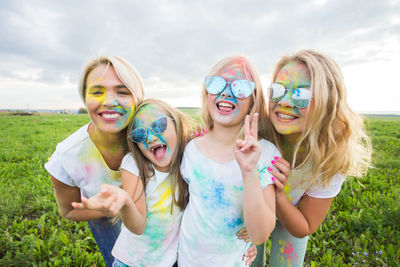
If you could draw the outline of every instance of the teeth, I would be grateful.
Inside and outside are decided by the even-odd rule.
[[[153,146],[150,150],[152,152],[156,149],[154,148],[163,147],[166,145],[155,145],[157,146]]]
[[[102,114],[102,118],[103,117],[106,119],[114,119],[120,117],[120,114],[116,113],[111,113],[113,114]]]
[[[233,108],[234,106],[228,103],[222,102],[220,103],[218,103],[218,105],[224,107]]]
[[[298,117],[293,116],[280,113],[277,113],[277,116],[283,119],[295,119]]]

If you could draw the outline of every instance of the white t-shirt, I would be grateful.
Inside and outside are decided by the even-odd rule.
[[[242,257],[251,244],[238,239],[236,235],[237,231],[244,227],[243,206],[243,180],[240,168],[236,160],[224,163],[219,163],[204,156],[198,149],[193,139],[186,146],[181,166],[181,172],[189,187],[190,199],[183,216],[179,236],[178,261],[179,266],[245,266]],[[273,167],[271,163],[274,156],[280,156],[278,149],[271,143],[265,140],[259,140],[262,147],[262,153],[257,166],[261,186],[263,190],[268,184],[272,184],[271,175],[267,170],[268,166]]]
[[[319,182],[318,185],[312,186],[308,188],[302,185],[301,186],[301,181],[310,177],[312,172],[312,166],[310,162],[307,162],[303,167],[299,169],[294,171],[290,171],[284,190],[289,200],[293,205],[297,205],[303,195],[305,194],[315,198],[330,198],[334,197],[339,193],[346,176],[339,174],[334,175],[334,176],[330,183],[327,187],[323,187]]]
[[[122,224],[121,231],[112,251],[112,255],[120,261],[130,266],[143,266],[170,267],[177,261],[178,236],[180,224],[183,212],[175,204],[171,215],[171,203],[172,199],[171,188],[169,173],[158,172],[155,168],[155,175],[148,181],[145,192],[146,200],[146,213],[147,221],[145,230],[142,235],[137,235],[131,232]],[[139,175],[139,171],[131,154],[127,154],[124,158],[121,164],[121,168],[137,176]]]
[[[115,171],[110,169],[105,162],[100,152],[90,138],[88,132],[89,123],[75,132],[63,141],[58,144],[55,151],[52,155],[48,162],[44,165],[46,170],[55,178],[61,182],[70,186],[79,187],[82,195],[89,198],[98,193],[102,184],[110,184],[118,186],[121,186],[121,176],[120,171]]]

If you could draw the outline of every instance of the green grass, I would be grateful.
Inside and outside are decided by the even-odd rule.
[[[86,115],[45,115],[28,117],[0,115],[0,232],[0,266],[103,266],[102,258],[86,223],[69,222],[59,216],[49,176],[43,166],[55,149],[55,145],[90,120]],[[367,119],[366,125],[372,138],[374,148],[373,161],[375,168],[370,170],[367,176],[361,179],[349,179],[343,186],[341,192],[334,201],[326,219],[310,239],[305,261],[307,266],[398,266],[400,261],[400,181],[399,177],[400,139],[400,119],[371,117]],[[195,110],[183,110],[194,116]]]

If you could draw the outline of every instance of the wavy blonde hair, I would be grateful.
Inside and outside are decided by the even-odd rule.
[[[296,158],[300,147],[304,148],[306,155],[304,159],[296,168],[300,168],[310,161],[312,164],[312,177],[307,181],[302,182],[309,186],[316,183],[320,175],[323,186],[327,186],[330,182],[336,173],[354,176],[363,176],[371,165],[371,157],[372,149],[370,139],[365,130],[363,117],[354,112],[349,106],[346,99],[347,93],[342,73],[338,65],[330,58],[322,54],[312,50],[302,50],[292,55],[283,57],[279,60],[274,69],[272,80],[275,81],[280,70],[288,63],[295,61],[306,65],[311,77],[311,89],[313,93],[313,109],[310,109],[307,118],[307,126],[300,139],[293,151],[292,167],[294,170],[296,163]],[[280,146],[282,135],[275,131],[278,140],[277,145]]]
[[[128,129],[127,139],[129,151],[134,157],[139,170],[139,175],[145,187],[150,179],[155,173],[150,160],[145,157],[139,148],[138,144],[137,144],[130,139],[130,134],[133,129],[135,117],[142,108],[149,105],[158,107],[167,117],[171,118],[175,126],[177,138],[177,145],[172,157],[169,167],[169,175],[171,183],[172,200],[171,207],[171,211],[174,204],[176,204],[182,211],[187,205],[188,187],[185,181],[184,181],[180,172],[180,167],[185,146],[190,141],[192,133],[197,124],[195,121],[175,108],[160,100],[156,99],[145,99],[137,108],[129,124]],[[176,185],[178,188],[178,199],[176,199]]]
[[[259,112],[259,133],[266,132],[270,134],[263,134],[263,136],[273,136],[272,125],[266,114],[267,114],[265,100],[262,87],[261,81],[258,73],[255,68],[246,57],[239,55],[225,58],[216,63],[207,75],[211,76],[218,75],[222,73],[225,69],[231,65],[235,64],[239,64],[244,77],[248,80],[255,82],[255,88],[251,96],[252,104],[251,102],[252,107],[249,113],[251,120],[253,117],[254,113]],[[214,123],[212,118],[208,109],[208,93],[206,89],[205,82],[203,82],[202,89],[202,99],[201,116],[206,128],[210,130],[214,128]]]
[[[112,66],[114,69],[117,75],[122,82],[128,89],[133,94],[135,104],[139,103],[143,100],[144,94],[143,84],[142,80],[140,76],[134,67],[128,62],[120,57],[116,56],[99,56],[92,59],[85,65],[83,69],[79,86],[79,92],[82,99],[86,106],[86,93],[87,79],[90,73],[97,67],[101,65]]]

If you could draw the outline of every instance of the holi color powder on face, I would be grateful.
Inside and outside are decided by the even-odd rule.
[[[239,62],[239,61],[237,62],[225,67],[221,72],[219,75],[227,81],[237,80],[240,79],[244,79],[244,75],[242,70],[242,66],[243,62]]]
[[[135,105],[133,96],[129,89],[123,84],[115,72],[114,67],[108,67],[105,65],[100,65],[90,72],[87,79],[86,94],[86,105],[88,113],[96,127],[98,127],[101,131],[109,133],[117,133],[126,128],[133,113],[134,107]]]
[[[214,122],[214,123],[221,124],[227,126],[232,126],[240,124],[243,122],[245,116],[249,110],[251,101],[251,96],[243,99],[236,98],[232,92],[231,85],[227,84],[223,91],[217,95],[208,94],[208,99],[207,103],[209,112]],[[241,68],[241,65],[236,64],[232,64],[221,71],[218,75],[223,78],[228,82],[240,79],[244,79],[244,75]]]
[[[144,142],[137,145],[145,157],[150,160],[159,171],[168,172],[171,161],[178,142],[175,125],[171,119],[167,119],[167,127],[165,131],[161,133],[156,132],[156,130],[151,128],[152,124],[158,119],[168,116],[156,105],[149,104],[141,108],[136,114],[134,121],[134,125],[133,129],[144,128],[146,132],[146,138]]]
[[[299,108],[295,107],[292,99],[293,91],[287,91],[283,98],[277,102],[269,101],[269,112],[271,121],[274,127],[277,131],[279,133],[286,136],[292,136],[295,138],[303,132],[307,123],[307,116],[313,105],[313,100],[311,103],[309,108]],[[311,85],[311,77],[305,64],[297,62],[290,62],[279,71],[275,82],[284,85],[286,89],[294,90],[300,87],[303,88],[309,88]]]
[[[306,65],[298,62],[290,62],[282,68],[279,72],[275,81],[277,83],[279,83],[285,86],[285,88],[290,89],[295,89],[299,87],[305,88],[309,88],[311,85],[311,77]]]

